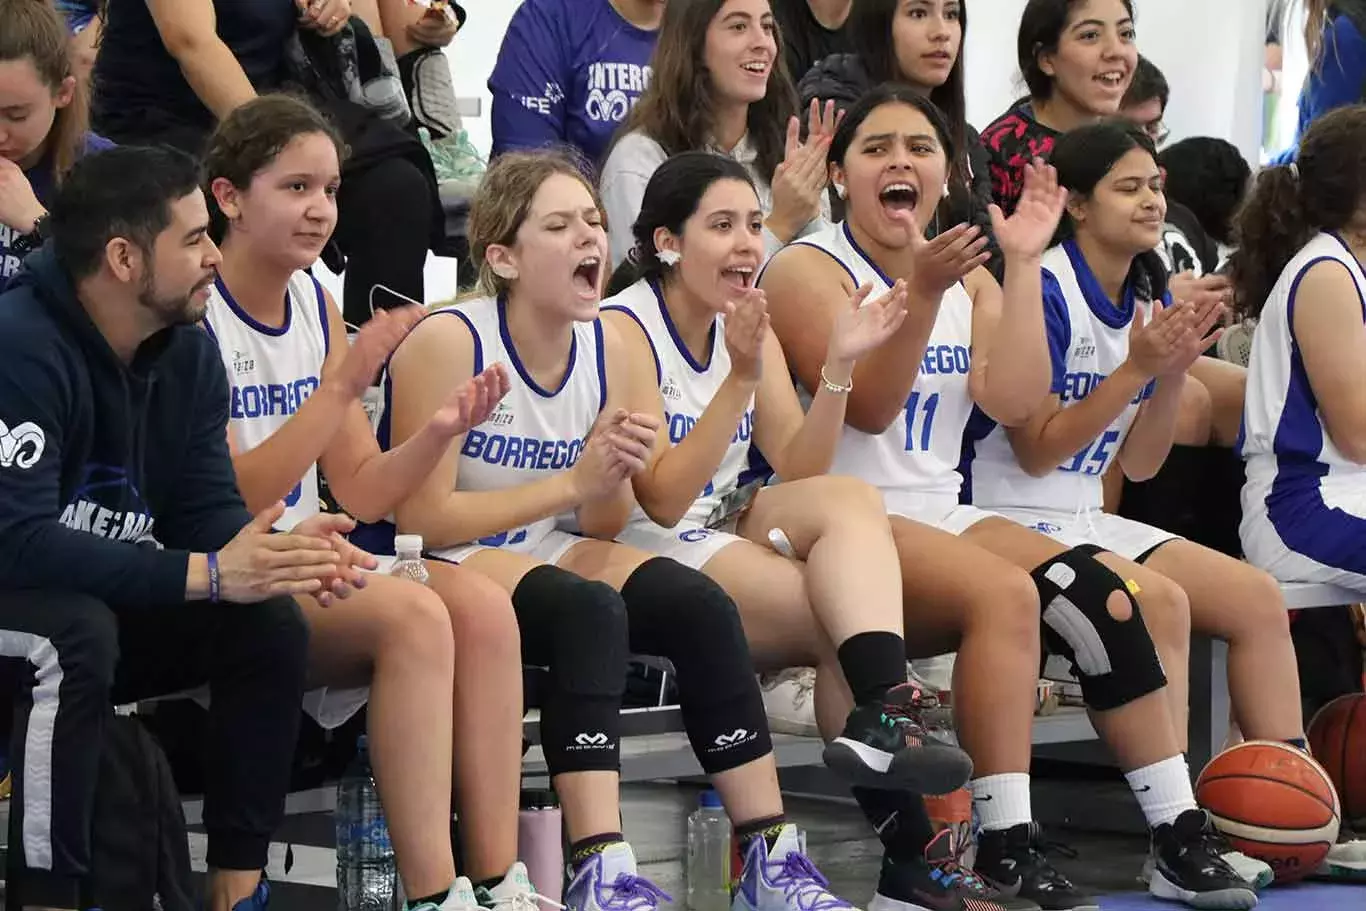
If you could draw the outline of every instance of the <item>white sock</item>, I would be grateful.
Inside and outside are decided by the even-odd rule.
[[[1138,801],[1150,827],[1172,823],[1182,812],[1198,807],[1193,795],[1187,763],[1183,755],[1177,755],[1145,767],[1128,772],[1125,776]]]
[[[1030,777],[1027,773],[1004,773],[973,779],[968,783],[973,799],[973,807],[980,829],[989,831],[1005,830],[1032,820]]]

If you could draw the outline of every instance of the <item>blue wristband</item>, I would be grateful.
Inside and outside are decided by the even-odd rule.
[[[220,601],[221,590],[220,585],[220,576],[217,552],[211,552],[207,554],[207,560],[209,587],[209,594],[208,598],[211,603],[216,603]]]

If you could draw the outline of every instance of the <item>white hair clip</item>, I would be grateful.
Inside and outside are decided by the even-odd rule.
[[[655,257],[664,265],[670,267],[676,266],[681,259],[681,254],[673,250],[658,250]]]
[[[1290,174],[1293,180],[1298,181],[1300,178],[1300,171],[1296,162],[1291,161],[1288,166]]]

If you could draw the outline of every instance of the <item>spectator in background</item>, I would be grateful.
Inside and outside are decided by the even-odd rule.
[[[299,29],[330,37],[350,25],[350,0],[106,0],[104,35],[96,65],[92,115],[101,133],[120,143],[166,143],[198,155],[216,122],[257,94],[278,89],[286,82],[286,48]],[[424,270],[428,249],[441,237],[442,221],[431,161],[417,139],[369,110],[343,101],[326,111],[338,122],[351,150],[338,196],[339,220],[333,240],[346,259],[343,309],[347,321],[359,325],[370,317],[372,288],[382,284],[418,301],[424,299]],[[376,301],[381,307],[399,302],[386,295]],[[328,257],[328,265],[341,270],[340,257]]]
[[[772,10],[783,37],[785,56],[789,74],[794,81],[800,81],[816,63],[833,55],[846,53],[854,49],[851,42],[857,27],[850,22],[851,12],[855,5],[854,0],[772,0]]]
[[[511,150],[570,145],[594,165],[602,159],[612,137],[650,84],[656,36],[664,13],[665,0],[524,0],[510,21],[488,86],[493,96],[492,109],[493,156]]]
[[[68,34],[60,15],[45,0],[0,0],[0,105],[9,115],[0,120],[0,291],[13,278],[25,254],[42,243],[37,224],[46,213],[46,205],[65,174],[81,156],[111,144],[88,131],[86,83],[78,76],[68,50]]]
[[[931,226],[930,237],[963,222],[979,227],[988,240],[989,268],[999,281],[1003,274],[1003,260],[994,239],[989,212],[992,196],[988,156],[976,131],[967,123],[963,47],[967,30],[967,0],[859,0],[847,23],[853,53],[831,55],[818,62],[801,80],[798,91],[802,102],[833,100],[841,112],[878,84],[900,81],[927,95],[948,120],[958,159],[950,164],[949,192],[936,215],[937,224]],[[842,202],[831,205],[836,217],[842,217]]]
[[[1171,145],[1160,152],[1159,161],[1165,172],[1165,188],[1169,204],[1178,204],[1193,215],[1203,232],[1215,244],[1213,261],[1203,254],[1198,265],[1204,273],[1219,271],[1226,263],[1234,247],[1233,223],[1235,215],[1245,196],[1251,180],[1251,168],[1236,146],[1225,140],[1212,137],[1192,137]]]
[[[1140,126],[1158,148],[1169,136],[1169,131],[1163,120],[1170,97],[1170,87],[1163,72],[1147,58],[1140,55],[1129,87],[1120,103],[1120,116]]]
[[[1366,95],[1366,0],[1306,0],[1305,40],[1311,67],[1300,93],[1298,104],[1299,115],[1295,139],[1290,148],[1280,156],[1280,163],[1293,162],[1301,138],[1313,122],[1327,112],[1336,108],[1361,102]]]
[[[1046,158],[1063,132],[1117,113],[1137,66],[1138,56],[1135,39],[1133,0],[1030,0],[1022,14],[1017,39],[1017,58],[1029,95],[982,131],[982,141],[989,154],[994,199],[1007,215],[1012,213],[1022,189],[1025,166],[1035,158]]]
[[[799,141],[795,93],[786,72],[782,40],[767,0],[669,0],[662,22],[652,84],[626,122],[603,164],[600,188],[608,226],[612,269],[625,260],[635,243],[632,231],[650,176],[669,156],[691,150],[710,150],[739,160],[751,175],[761,200],[766,255],[823,222],[827,176],[824,159],[834,127],[832,104],[822,118],[812,103],[806,141]]]
[[[359,580],[330,542],[354,525],[343,516],[319,516],[285,534],[269,534],[281,503],[252,519],[236,490],[227,444],[228,386],[210,338],[197,327],[220,256],[208,235],[208,215],[195,160],[174,150],[128,148],[95,153],[75,165],[52,203],[51,242],[29,260],[0,302],[0,422],[5,429],[0,475],[0,653],[27,660],[33,672],[17,705],[15,831],[22,834],[23,874],[7,884],[11,907],[75,909],[91,859],[90,830],[103,728],[113,705],[210,686],[204,821],[208,832],[208,911],[262,911],[270,892],[261,877],[272,833],[282,820],[304,684],[307,631],[292,595],[322,592],[325,579]]]

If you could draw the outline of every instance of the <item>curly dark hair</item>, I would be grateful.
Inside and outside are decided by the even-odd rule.
[[[1366,202],[1366,106],[1354,105],[1332,111],[1312,123],[1302,139],[1296,164],[1269,168],[1260,173],[1235,219],[1234,239],[1238,246],[1230,261],[1238,311],[1245,317],[1257,317],[1288,262],[1318,231],[1338,231],[1350,225]]]
[[[1157,160],[1166,172],[1165,190],[1168,198],[1191,210],[1208,236],[1221,244],[1231,245],[1233,241],[1233,218],[1246,193],[1252,170],[1236,146],[1226,140],[1210,137],[1192,137],[1161,150]]]
[[[705,44],[709,26],[724,4],[724,0],[671,0],[666,5],[651,63],[651,81],[613,141],[637,129],[660,144],[668,156],[705,147],[712,140],[713,85],[704,63]],[[784,157],[787,123],[798,107],[797,93],[786,67],[784,41],[775,23],[776,53],[764,98],[749,105],[747,120],[747,136],[756,150],[756,170],[767,183]]]
[[[289,143],[299,136],[322,133],[337,147],[339,161],[346,159],[347,147],[335,125],[303,98],[287,93],[261,95],[233,110],[217,127],[209,140],[204,157],[205,192],[210,208],[210,233],[215,242],[221,242],[227,231],[227,221],[215,202],[211,187],[214,180],[224,178],[240,189],[248,187],[253,177],[271,163]]]

